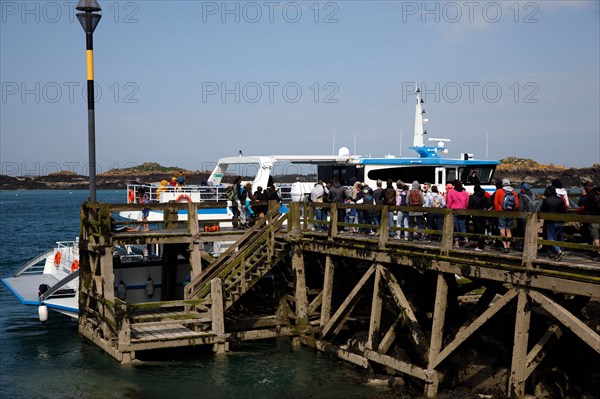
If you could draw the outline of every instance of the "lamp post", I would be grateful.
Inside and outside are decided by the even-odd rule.
[[[96,0],[79,0],[75,9],[82,12],[75,14],[86,34],[87,83],[88,121],[88,141],[89,163],[89,182],[90,186],[89,201],[96,202],[96,168],[95,145],[95,121],[94,98],[94,76],[93,53],[93,33],[97,25],[101,18],[101,14],[96,13],[102,11]]]

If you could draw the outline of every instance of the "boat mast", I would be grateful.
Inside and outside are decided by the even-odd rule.
[[[434,138],[430,138],[429,141],[437,142],[437,146],[427,146],[424,142],[424,135],[428,134],[424,127],[428,122],[428,120],[425,116],[425,111],[422,107],[424,101],[421,97],[421,92],[416,82],[415,84],[415,93],[416,97],[415,118],[414,133],[413,146],[409,147],[409,148],[417,152],[421,158],[439,158],[437,152],[447,153],[448,152],[445,146],[445,142],[449,142],[449,139]]]
[[[422,108],[424,101],[421,97],[421,93],[417,83],[415,83],[416,93],[415,91],[416,97],[415,120],[413,146],[416,147],[424,147],[424,134],[427,134],[424,129],[424,125],[428,122],[428,119],[424,118],[425,112]]]

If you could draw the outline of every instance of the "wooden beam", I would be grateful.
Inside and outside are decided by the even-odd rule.
[[[325,352],[329,354],[334,354],[340,358],[347,361],[364,368],[368,368],[368,360],[364,357],[350,352],[324,341],[318,340],[316,342],[316,348],[321,351]]]
[[[292,202],[289,204],[288,221],[288,232],[293,235],[297,235],[301,233],[300,218],[300,202]]]
[[[396,278],[388,268],[383,268],[383,274],[385,277],[386,282],[394,300],[400,309],[406,315],[410,321],[408,328],[410,331],[410,336],[417,349],[417,352],[421,354],[423,361],[428,361],[425,354],[428,350],[426,337],[413,311],[410,303],[404,294]]]
[[[323,292],[321,290],[309,305],[308,310],[309,315],[316,311],[316,310],[322,303],[323,296]]]
[[[335,203],[330,204],[332,205],[330,209],[330,220],[328,234],[328,239],[331,240],[335,239],[338,233],[338,212],[340,211]]]
[[[308,328],[309,324],[308,303],[307,291],[305,273],[304,257],[302,250],[299,246],[294,246],[292,250],[292,269],[294,273],[295,281],[295,302],[296,304],[295,309],[297,318],[296,321],[296,326],[302,328]]]
[[[345,320],[354,307],[360,296],[358,295],[367,282],[374,273],[376,267],[374,263],[365,273],[343,302],[329,321],[324,327],[322,331],[322,336],[325,337],[332,332],[335,326],[342,325]]]
[[[401,321],[402,317],[400,314],[388,329],[384,335],[376,351],[382,354],[386,354],[389,349],[395,340],[397,335],[396,334],[396,329]]]
[[[199,237],[200,235],[198,219],[198,203],[188,202],[187,207],[188,205],[188,231],[192,237]]]
[[[390,229],[389,222],[389,206],[385,205],[381,211],[380,225],[379,232],[380,233],[379,240],[379,248],[385,248],[389,239],[389,233]]]
[[[586,343],[595,351],[600,354],[600,336],[584,323],[562,306],[551,299],[536,291],[530,291],[528,294],[532,299],[540,305],[560,322],[568,328]]]
[[[452,353],[464,342],[476,331],[495,315],[500,310],[510,302],[513,298],[517,296],[517,292],[514,288],[510,290],[503,296],[489,307],[478,317],[474,321],[467,325],[463,325],[458,331],[453,340],[442,350],[438,354],[432,364],[431,367],[435,368]]]
[[[379,343],[379,339],[381,324],[383,286],[382,273],[382,265],[376,265],[374,284],[369,325],[368,340],[367,338],[366,349],[372,349],[377,347]]]
[[[538,223],[538,217],[536,212],[528,213],[527,216],[525,229],[522,262],[523,265],[528,268],[533,268],[533,263],[537,259],[538,244],[538,232],[539,228]]]
[[[519,290],[518,297],[512,356],[511,369],[509,377],[508,392],[510,396],[515,396],[520,397],[524,395],[525,391],[525,385],[527,365],[526,363],[531,313],[527,295],[524,290]]]
[[[298,331],[294,328],[285,326],[281,326],[276,328],[255,330],[232,332],[225,335],[225,338],[237,341],[242,341],[264,339],[269,339],[279,337],[283,337],[296,336]]]
[[[454,223],[454,215],[450,212],[444,214],[443,220],[442,233],[442,239],[440,253],[445,256],[449,255],[453,245]]]
[[[545,357],[548,352],[550,346],[551,346],[561,338],[563,334],[559,324],[553,324],[533,347],[527,356],[527,368],[524,378],[528,378],[529,376],[541,362]]]
[[[225,332],[224,303],[222,288],[222,281],[218,278],[211,279],[211,297],[212,303],[211,310],[212,314],[211,327],[212,331],[220,342],[216,342],[213,346],[213,351],[217,353],[226,353],[228,345],[223,340]]]
[[[201,254],[202,250],[199,242],[194,242],[189,244],[188,249],[190,254],[189,258],[190,266],[190,276],[191,280],[192,280],[202,273],[202,258]]]
[[[211,298],[212,302],[211,311],[212,314],[211,319],[211,328],[213,332],[219,336],[222,336],[225,332],[224,305],[222,287],[222,283],[219,278],[215,278],[211,280]]]
[[[110,247],[103,247],[101,250],[101,255],[98,259],[100,271],[103,283],[101,295],[103,295],[106,300],[110,301],[114,301],[114,293],[115,281],[113,265],[113,258],[112,251]]]
[[[438,273],[434,312],[432,324],[431,339],[429,348],[428,365],[427,369],[429,372],[433,372],[435,367],[433,365],[441,349],[443,341],[443,330],[447,306],[448,285],[446,281],[443,273]],[[425,394],[429,399],[437,396],[438,387],[440,382],[440,378],[433,378],[433,380],[428,382],[425,387]]]
[[[419,367],[415,365],[369,349],[365,349],[364,354],[365,358],[371,361],[393,369],[409,375],[420,379],[428,383],[432,383],[434,379],[433,377],[436,372],[432,372]]]
[[[432,261],[430,269],[455,274],[467,277],[473,277],[505,283],[522,286],[553,291],[563,293],[586,296],[594,298],[600,298],[599,283],[580,281],[544,274],[546,272],[552,272],[539,269],[522,269],[522,270],[503,268],[495,268],[491,266],[479,265],[461,265],[458,258],[455,263],[447,261]]]
[[[333,287],[333,283],[334,271],[335,269],[331,255],[326,255],[325,260],[325,269],[323,287],[323,295],[321,311],[321,315],[320,324],[321,328],[325,326],[329,321],[331,317],[331,304]]]

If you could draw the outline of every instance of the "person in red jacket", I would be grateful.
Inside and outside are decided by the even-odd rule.
[[[494,209],[497,211],[518,211],[518,197],[514,191],[513,187],[510,186],[510,180],[506,178],[502,180],[502,187],[497,190],[494,195]],[[512,230],[514,221],[513,217],[499,217],[498,222],[498,226],[502,239],[503,249],[503,253],[506,253],[510,252],[510,247],[512,235]],[[507,197],[507,195],[512,197]]]

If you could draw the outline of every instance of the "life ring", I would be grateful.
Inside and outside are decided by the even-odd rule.
[[[61,252],[57,251],[54,258],[54,265],[58,267],[60,263],[61,259]]]
[[[135,194],[133,189],[130,189],[128,192],[128,203],[134,203],[135,201]]]
[[[178,202],[192,202],[192,200],[190,196],[186,194],[182,194],[178,196],[176,200]]]
[[[79,268],[79,264],[78,260],[74,260],[71,266],[71,273],[75,272]]]

